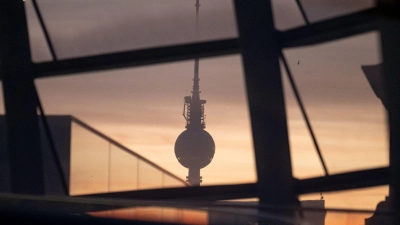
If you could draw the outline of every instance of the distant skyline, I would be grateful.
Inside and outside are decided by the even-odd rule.
[[[184,129],[185,121],[182,115],[183,97],[191,93],[194,60],[90,73],[82,75],[64,76],[35,80],[46,114],[71,114],[115,140],[155,162],[183,179],[187,176],[187,170],[176,161],[173,148],[176,138]],[[361,65],[380,64],[379,35],[375,31],[330,43],[302,48],[286,49],[284,53],[290,65],[330,172],[335,173],[388,165],[388,147],[385,109],[370,87],[361,70]],[[232,2],[225,0],[201,0],[199,38],[194,37],[195,1],[169,0],[82,1],[40,0],[39,4],[60,58],[65,58],[156,46],[233,37],[237,37]],[[239,55],[200,59],[200,87],[202,99],[208,99],[205,107],[207,131],[211,133],[215,141],[216,149],[213,163],[201,171],[204,185],[255,182],[256,178],[250,124],[241,59]],[[285,92],[294,177],[301,178],[323,175],[323,171],[290,88],[285,80]],[[373,5],[374,1],[308,0],[303,2],[311,21],[316,21],[329,17],[367,8]],[[367,198],[355,198],[358,202],[343,201],[358,195],[354,193],[328,197],[326,203],[329,207],[363,208],[374,209],[377,202],[385,198],[386,188],[378,187],[362,193]],[[304,25],[293,0],[274,0],[276,24],[279,30]],[[31,47],[33,61],[48,61],[50,57],[39,26],[31,9],[31,2],[27,0]],[[0,111],[5,112],[1,103]]]

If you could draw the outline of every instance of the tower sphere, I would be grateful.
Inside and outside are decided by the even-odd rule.
[[[176,157],[181,165],[187,168],[197,168],[201,169],[208,165],[212,161],[215,151],[215,144],[213,139],[211,135],[206,131],[202,129],[188,129],[181,133],[178,137],[175,143],[175,153]]]

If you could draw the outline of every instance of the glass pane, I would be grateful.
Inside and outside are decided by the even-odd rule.
[[[42,79],[37,79],[36,83],[44,108],[48,114],[70,114],[126,147],[130,149],[175,175],[185,181],[189,171],[179,163],[174,152],[174,146],[178,136],[185,130],[186,122],[182,114],[184,96],[190,95],[193,87],[193,72],[194,62],[190,60],[180,62],[144,67],[133,68]],[[203,180],[202,185],[226,184],[256,182],[256,177],[250,124],[240,55],[206,59],[200,59],[200,83],[201,99],[205,99],[206,130],[214,140],[216,148],[212,162],[200,171]],[[164,186],[170,186],[170,180],[164,176]]]
[[[93,193],[106,192],[109,190],[109,164],[110,144],[106,141],[95,134],[82,127],[74,122],[72,122],[71,145],[70,190],[70,195],[76,195]]]
[[[208,222],[208,215],[206,211],[199,209],[190,209],[180,208],[164,207],[153,206],[149,207],[138,207],[105,211],[97,212],[92,212],[88,214],[98,217],[104,217],[122,219],[130,220],[149,221],[166,223],[181,224],[195,224],[199,225],[204,224],[213,224]]]
[[[46,42],[44,34],[41,27],[37,16],[34,10],[31,0],[26,0],[25,3],[25,9],[27,20],[28,29],[29,35],[29,39],[31,51],[31,57],[33,62],[47,61],[51,61],[52,57],[50,53],[49,47]],[[40,4],[41,1],[36,1]]]
[[[57,54],[59,58],[68,58],[72,57],[138,49],[154,46],[160,46],[234,37],[237,36],[233,6],[231,0],[201,0],[198,29],[196,33],[196,10],[194,5],[195,1],[167,0],[137,0],[133,1],[123,0],[116,0],[112,1],[102,0],[72,1],[54,0],[42,0],[38,3],[47,26]],[[32,21],[30,32],[32,43],[39,43],[41,38],[40,30]],[[41,45],[31,45],[37,59],[45,59],[44,55],[49,53],[39,49],[48,50]],[[28,0],[29,20],[36,19]]]
[[[185,185],[186,184],[184,184],[180,181],[175,178],[170,176],[167,174],[163,174],[163,186],[164,188],[175,187],[181,187]]]
[[[300,0],[303,6],[310,21],[314,22],[331,18],[360,11],[366,9],[374,7],[376,1],[372,0],[354,0],[350,1],[344,0]]]
[[[296,27],[305,25],[305,22],[301,14],[301,12],[298,6],[294,0],[272,0],[271,2],[272,6],[275,26],[276,29],[280,30],[284,30]]]
[[[138,186],[137,184],[138,180],[138,158],[130,154],[124,150],[112,144],[111,145],[111,149],[110,160],[111,164],[110,173],[110,192],[132,190],[136,190]]]
[[[363,224],[367,224],[366,221],[372,217],[373,213],[353,212],[327,212],[327,216],[325,224],[328,225],[344,225]],[[377,224],[389,224],[391,223],[386,223],[383,221],[379,221],[381,222]],[[377,214],[386,218],[387,216],[383,214]]]
[[[138,181],[138,189],[151,189],[162,188],[163,186],[163,177],[162,179],[163,174],[153,166],[142,160],[139,160]]]
[[[172,208],[168,208],[164,207],[166,208],[162,208],[162,213],[163,221],[167,223],[178,223],[182,220],[180,220],[180,216],[181,214],[179,209]]]
[[[373,32],[366,34],[315,46],[285,50],[284,54],[290,67],[310,120],[329,172],[334,173],[386,166],[388,165],[388,148],[386,118],[386,112],[380,100],[374,93],[361,68],[362,65],[374,65],[380,62],[377,33]],[[287,99],[287,111],[294,175],[301,178],[324,174],[310,136],[296,102],[292,97],[291,88],[286,81],[285,88]]]
[[[354,0],[350,1],[344,0],[300,0],[307,17],[308,21],[311,23],[336,17],[357,12],[363,10],[374,7],[376,1],[372,0]],[[274,17],[275,27],[280,30],[285,30],[293,28],[300,26],[306,25],[305,21],[302,15],[299,7],[295,0],[272,0],[273,13]]]

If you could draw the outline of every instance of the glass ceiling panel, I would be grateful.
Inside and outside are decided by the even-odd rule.
[[[125,69],[83,74],[72,76],[38,79],[36,83],[43,106],[47,114],[70,114],[92,127],[179,177],[185,180],[188,175],[188,169],[179,164],[174,152],[174,147],[177,137],[185,130],[186,122],[182,114],[184,96],[190,95],[193,87],[193,60],[162,64],[153,66]],[[202,185],[225,184],[255,182],[256,178],[250,124],[240,55],[235,56],[205,59],[200,59],[200,83],[201,99],[205,99],[206,131],[213,136],[216,147],[214,158],[211,163],[200,171],[203,180]]]
[[[298,6],[295,1],[296,0],[272,0],[271,2],[272,6],[275,28],[279,30],[284,30],[296,27],[305,25],[305,22],[301,14],[301,12]]]
[[[372,32],[370,33],[315,46],[285,50],[284,52],[306,109],[309,118],[328,169],[331,174],[362,169],[388,166],[388,142],[386,122],[386,112],[380,100],[375,94],[361,68],[364,65],[375,65],[381,63],[378,45],[378,33]],[[309,133],[301,113],[292,93],[291,88],[286,80],[285,85],[288,121],[294,176],[301,178],[324,174]],[[282,68],[283,75],[287,75]]]
[[[349,14],[370,8],[375,7],[375,0],[350,0],[352,1],[346,0],[300,0],[303,6],[308,18],[310,22],[315,22],[344,15]]]
[[[311,23],[353,13],[370,8],[375,6],[375,0],[350,0],[352,1],[344,0],[300,0],[308,20]],[[299,7],[295,0],[272,0],[273,11],[275,26],[278,30],[285,30],[305,25],[306,23],[302,15]]]
[[[237,34],[232,1],[228,0],[200,0],[200,7],[198,31],[196,33],[196,14],[195,1],[169,0],[115,0],[111,1],[103,0],[70,1],[56,0],[38,0],[38,4],[54,45],[58,58],[67,58],[131,50],[157,46],[161,46],[236,37]],[[43,35],[34,12],[31,1],[26,1],[27,14],[34,61],[48,60],[48,52],[43,43]]]

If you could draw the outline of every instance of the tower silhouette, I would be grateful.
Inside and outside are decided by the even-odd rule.
[[[215,151],[215,144],[213,139],[209,133],[205,129],[205,123],[204,106],[206,100],[200,100],[199,75],[199,58],[195,59],[194,69],[193,90],[191,96],[184,96],[184,102],[183,115],[186,121],[186,130],[179,135],[175,143],[175,154],[180,164],[189,169],[187,180],[192,186],[199,186],[202,181],[202,177],[200,175],[200,169],[205,167],[212,161]],[[196,28],[198,21],[198,14],[200,5],[198,0],[196,0]]]

